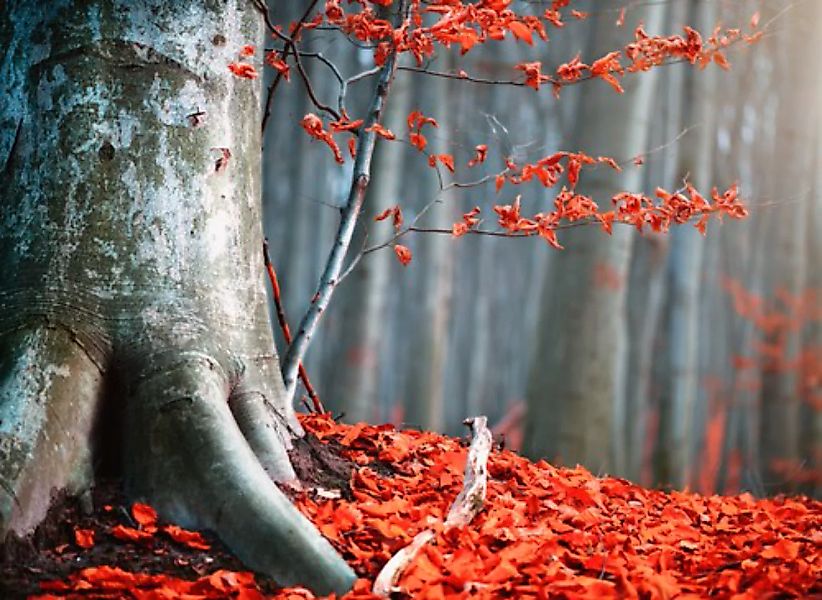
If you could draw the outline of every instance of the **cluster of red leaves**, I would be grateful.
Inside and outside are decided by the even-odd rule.
[[[460,237],[479,224],[480,220],[477,216],[482,210],[476,205],[472,210],[462,215],[462,220],[453,224],[451,232],[453,237]]]
[[[657,187],[655,199],[640,193],[623,192],[612,196],[613,210],[601,211],[594,199],[574,191],[582,165],[604,163],[619,171],[619,166],[609,157],[593,158],[581,153],[560,152],[534,163],[519,167],[509,164],[511,172],[497,176],[497,190],[507,181],[518,183],[536,178],[546,187],[555,186],[563,169],[561,159],[567,159],[567,177],[572,189],[563,187],[554,200],[554,210],[526,218],[521,215],[519,197],[510,205],[495,206],[499,224],[507,233],[519,235],[539,235],[555,248],[562,249],[555,234],[562,222],[598,222],[606,233],[611,233],[614,222],[633,225],[641,232],[646,225],[656,232],[667,232],[671,225],[692,222],[701,233],[705,234],[707,222],[712,214],[721,218],[724,214],[739,220],[748,215],[747,210],[739,198],[739,192],[736,184],[722,194],[714,187],[710,202],[688,183],[684,191],[670,192]]]
[[[399,586],[413,598],[550,598],[700,598],[705,596],[755,598],[776,594],[786,597],[806,597],[818,591],[822,561],[815,549],[821,541],[822,504],[810,500],[794,499],[756,500],[749,495],[723,497],[647,490],[615,478],[598,478],[583,469],[557,469],[542,461],[535,464],[508,451],[491,453],[486,507],[468,528],[443,533],[439,528],[450,503],[461,488],[466,449],[459,441],[432,433],[397,431],[392,426],[342,425],[320,415],[304,417],[304,426],[323,439],[333,439],[345,447],[347,456],[362,467],[352,476],[353,501],[318,499],[306,494],[296,502],[364,578],[372,579],[387,559],[424,529],[439,529],[435,541],[424,548],[399,580]],[[396,473],[389,477],[379,476],[369,465],[388,462]],[[348,598],[371,598],[365,581]]]
[[[315,19],[318,25],[323,20],[361,42],[375,45],[375,63],[381,66],[390,52],[411,53],[419,64],[432,57],[438,45],[448,48],[457,45],[462,54],[489,40],[504,40],[508,32],[517,40],[533,45],[535,35],[544,42],[548,41],[547,27],[561,28],[565,26],[562,11],[571,3],[567,0],[556,0],[540,15],[520,14],[510,8],[511,0],[482,0],[473,3],[451,0],[411,1],[408,19],[395,29],[389,21],[377,17],[373,4],[384,6],[392,4],[389,0],[374,1],[354,0],[348,3],[358,5],[357,12],[345,12],[339,0],[326,0],[324,12]],[[551,83],[557,95],[563,85],[577,81],[584,76],[603,79],[620,93],[622,89],[618,79],[626,72],[644,71],[673,60],[683,60],[703,67],[712,62],[726,69],[729,64],[722,50],[740,39],[752,44],[761,37],[761,30],[748,35],[740,29],[715,29],[706,42],[698,31],[685,27],[682,35],[654,36],[647,34],[641,25],[634,31],[635,41],[588,64],[582,63],[578,57],[558,68],[554,76],[542,75],[540,62],[523,63],[515,67],[525,73],[524,84],[537,90],[542,83]],[[569,15],[577,19],[587,18],[588,14],[571,9]],[[759,19],[755,17],[750,22],[751,29],[756,30]],[[618,20],[618,26],[624,22],[624,11]]]
[[[802,498],[757,500],[748,495],[724,497],[647,490],[620,479],[596,477],[584,469],[554,468],[543,461],[533,463],[508,451],[492,452],[488,466],[488,492],[484,508],[468,527],[444,532],[441,526],[450,504],[462,487],[467,448],[458,440],[431,433],[395,430],[393,426],[342,425],[324,415],[307,415],[302,418],[305,428],[323,440],[334,440],[358,467],[351,475],[351,501],[302,493],[295,502],[361,575],[348,599],[372,599],[371,582],[387,560],[422,530],[433,529],[438,533],[405,570],[397,585],[410,597],[421,599],[470,598],[701,598],[706,596],[741,599],[769,597],[799,598],[821,593],[822,558],[816,550],[822,540],[822,503]],[[41,599],[76,597],[159,599],[176,597],[258,599],[263,597],[251,574],[220,571],[193,581],[129,572],[106,566],[82,570],[63,582],[46,582]],[[303,588],[282,590],[271,598],[294,600],[315,597]],[[156,526],[150,517],[140,528]]]
[[[407,127],[409,131],[409,142],[421,152],[424,151],[427,145],[427,140],[421,132],[423,126],[428,125],[438,128],[439,124],[435,119],[425,116],[420,111],[414,110],[407,116]]]
[[[255,79],[260,75],[252,64],[245,62],[233,62],[228,65],[228,69],[237,77],[248,79]],[[241,59],[252,57],[255,52],[255,47],[252,45],[244,45],[240,50],[239,55]],[[273,62],[271,66],[275,66]]]
[[[822,411],[822,347],[807,343],[795,353],[789,352],[789,339],[806,327],[822,322],[822,306],[819,289],[810,288],[799,294],[793,294],[783,288],[776,289],[772,298],[767,299],[746,289],[739,281],[729,277],[722,277],[719,282],[731,298],[735,312],[755,327],[758,336],[752,344],[753,353],[748,356],[737,355],[732,358],[735,369],[774,373],[785,372],[799,373],[797,394],[817,411]],[[740,381],[751,387],[757,387],[750,381],[742,377]]]
[[[136,600],[164,600],[176,598],[186,598],[192,600],[199,600],[233,598],[239,600],[262,600],[266,597],[259,591],[253,573],[219,570],[193,581],[186,580],[161,574],[135,573],[118,568],[104,565],[86,568],[70,576],[68,581],[54,581],[41,583],[42,589],[47,593],[33,597],[32,600],[50,600],[58,598],[108,598],[115,599],[130,598]]]
[[[253,574],[220,570],[194,581],[189,581],[163,575],[129,572],[115,566],[104,565],[85,568],[71,575],[67,581],[43,581],[40,585],[45,594],[35,597],[41,600],[70,597],[120,598],[127,597],[142,600],[157,600],[165,598],[178,598],[187,593],[193,598],[224,598],[230,590],[237,593],[231,597],[253,600],[260,600],[264,597],[258,590]],[[172,524],[159,525],[156,511],[151,506],[136,502],[131,508],[131,517],[137,526],[114,525],[108,532],[112,537],[125,542],[140,544],[148,549],[158,532],[178,543],[195,550],[204,551],[210,550],[211,546],[199,532],[187,530]],[[77,528],[74,532],[74,541],[79,548],[88,549],[93,547],[98,533],[91,529]],[[103,510],[110,512],[114,510],[114,506],[106,505]]]
[[[504,40],[508,31],[517,40],[533,45],[534,35],[548,42],[546,26],[565,27],[562,11],[570,4],[570,0],[554,0],[542,15],[520,14],[510,8],[511,0],[480,0],[474,3],[455,0],[411,0],[407,17],[396,29],[389,20],[378,17],[374,6],[391,6],[393,0],[350,0],[344,10],[341,0],[326,0],[323,10],[309,21],[291,24],[290,31],[311,30],[324,23],[363,43],[374,45],[374,64],[382,65],[390,53],[411,53],[420,66],[434,55],[438,45],[447,48],[457,44],[463,54],[489,40]],[[550,83],[557,97],[563,86],[585,79],[600,78],[619,92],[624,92],[619,80],[627,73],[643,71],[674,61],[683,61],[703,68],[713,62],[726,69],[730,66],[723,50],[739,40],[754,44],[763,34],[758,30],[758,14],[750,21],[751,35],[738,28],[721,29],[718,25],[705,41],[701,33],[685,26],[681,35],[649,35],[640,24],[634,32],[634,41],[586,64],[578,56],[558,67],[552,75],[543,74],[541,61],[517,64],[513,68],[523,72],[524,78],[520,83],[537,90],[545,83]],[[408,116],[409,142],[423,152],[428,142],[420,130],[427,122],[437,127],[437,122],[414,111]],[[304,118],[303,125],[309,134],[326,142],[332,150],[337,161],[342,163],[342,156],[330,133],[323,131],[322,122],[306,124]],[[266,54],[265,61],[288,80],[289,69],[284,52],[274,50]],[[258,76],[254,66],[244,62],[234,62],[228,67],[236,76],[253,79]],[[448,154],[429,157],[431,167],[440,162],[453,172],[453,159]],[[389,140],[396,139],[393,133],[377,124],[370,130]],[[569,15],[578,19],[586,18],[587,14],[571,9]],[[240,57],[253,56],[254,48],[246,45]],[[624,20],[624,10],[617,21],[619,26]],[[483,162],[479,157],[471,163]],[[461,70],[459,77],[468,77]]]

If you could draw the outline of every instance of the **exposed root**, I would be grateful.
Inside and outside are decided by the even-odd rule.
[[[464,420],[464,424],[471,426],[472,440],[465,466],[465,479],[463,489],[451,505],[444,524],[446,530],[456,527],[467,526],[482,508],[485,499],[487,483],[487,461],[492,445],[492,436],[487,427],[487,418],[482,416]],[[401,591],[395,586],[403,571],[412,561],[421,548],[435,537],[435,531],[428,529],[417,534],[411,543],[396,553],[384,566],[375,579],[372,590],[374,594],[387,599],[393,592]]]
[[[141,380],[131,399],[127,482],[132,491],[156,507],[163,516],[186,527],[211,529],[250,567],[271,576],[283,585],[306,584],[319,594],[342,593],[349,590],[355,579],[354,573],[330,545],[272,482],[242,435],[226,403],[227,383],[222,372],[207,361],[195,357],[166,371]]]

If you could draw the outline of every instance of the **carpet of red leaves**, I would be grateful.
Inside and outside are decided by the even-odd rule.
[[[805,498],[756,499],[749,495],[727,497],[647,490],[620,479],[596,477],[584,469],[555,468],[543,461],[533,463],[508,451],[492,452],[489,462],[488,493],[484,509],[467,528],[444,532],[440,526],[451,502],[461,489],[467,448],[464,442],[432,433],[396,430],[391,426],[343,425],[325,416],[304,416],[304,427],[322,440],[341,444],[344,454],[358,466],[350,480],[350,500],[327,498],[329,494],[305,492],[295,501],[358,572],[360,579],[345,599],[370,599],[371,582],[385,562],[424,528],[438,531],[399,579],[400,597],[432,600],[450,598],[634,598],[651,599],[726,598],[741,599],[822,597],[822,503]],[[314,598],[307,590],[292,588],[264,595],[253,574],[222,569],[193,581],[167,575],[129,572],[112,565],[85,568],[63,581],[43,582],[41,598],[134,598],[138,600],[232,598],[245,600]],[[128,543],[139,543],[140,533],[168,536],[184,544],[208,544],[194,533],[158,524],[148,508],[137,504],[131,511],[139,527],[125,534],[107,531]],[[94,544],[94,533],[82,531],[75,535],[78,546]]]

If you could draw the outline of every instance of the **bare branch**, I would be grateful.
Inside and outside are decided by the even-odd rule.
[[[312,0],[299,20],[291,37],[284,34],[271,22],[267,6],[265,4],[264,0],[253,0],[254,5],[262,14],[267,27],[272,34],[286,42],[283,52],[283,61],[287,60],[289,52],[297,52],[294,40],[298,37],[304,23],[320,0]],[[283,72],[279,72],[268,88],[261,128],[263,133],[271,115],[271,106],[273,99],[273,95],[284,76]],[[305,82],[308,87],[308,82]]]
[[[356,157],[349,194],[345,205],[341,210],[341,217],[333,247],[329,255],[315,295],[299,326],[293,342],[286,353],[282,365],[283,377],[288,397],[292,399],[295,391],[298,368],[303,359],[321,317],[328,305],[331,297],[339,282],[340,274],[366,194],[370,179],[371,165],[377,134],[373,131],[368,131],[374,124],[379,123],[396,71],[396,53],[391,52],[382,68],[369,109],[358,140]],[[406,4],[403,0],[400,4],[400,12],[404,14]]]

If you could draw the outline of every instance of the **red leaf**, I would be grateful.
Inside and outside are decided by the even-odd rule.
[[[513,20],[507,24],[508,28],[516,38],[523,41],[529,45],[533,45],[533,38],[531,29],[526,25],[519,21]]]
[[[160,530],[175,541],[183,544],[194,549],[203,550],[208,550],[212,547],[199,532],[191,531],[183,529],[175,525],[165,525]]]
[[[412,257],[412,252],[407,247],[398,244],[394,246],[394,251],[397,258],[401,263],[402,265],[406,266],[411,263]]]
[[[156,525],[158,516],[155,510],[149,505],[141,503],[135,503],[132,505],[131,512],[133,517],[136,522],[143,527],[152,527]]]
[[[335,161],[339,164],[343,164],[344,160],[340,149],[330,132],[324,130],[322,120],[316,115],[312,113],[308,113],[302,118],[301,125],[306,132],[311,136],[327,144],[334,154]]]
[[[391,141],[396,139],[396,135],[391,131],[380,124],[376,123],[366,129],[367,132],[373,132],[387,140]]]
[[[74,532],[75,543],[81,548],[87,549],[94,546],[95,539],[95,534],[94,530],[88,529],[75,529]]]
[[[287,82],[290,78],[290,67],[285,61],[282,55],[277,51],[274,50],[267,53],[265,57],[265,62],[279,72],[284,77]]]
[[[112,528],[111,533],[116,538],[127,541],[140,542],[150,540],[153,536],[153,532],[149,531],[141,530],[121,525],[118,525]]]
[[[228,66],[229,69],[235,76],[248,79],[255,79],[258,77],[258,73],[253,65],[246,63],[230,63]]]
[[[421,152],[424,151],[427,145],[427,139],[422,134],[416,133],[409,133],[409,143],[416,148]]]
[[[401,208],[396,204],[394,207],[388,208],[374,218],[375,221],[382,221],[386,219],[390,216],[392,217],[392,224],[395,230],[399,230],[403,223],[403,217]]]
[[[486,160],[487,156],[488,147],[484,144],[480,144],[475,147],[475,154],[473,158],[468,162],[468,166],[471,167],[482,163]]]

